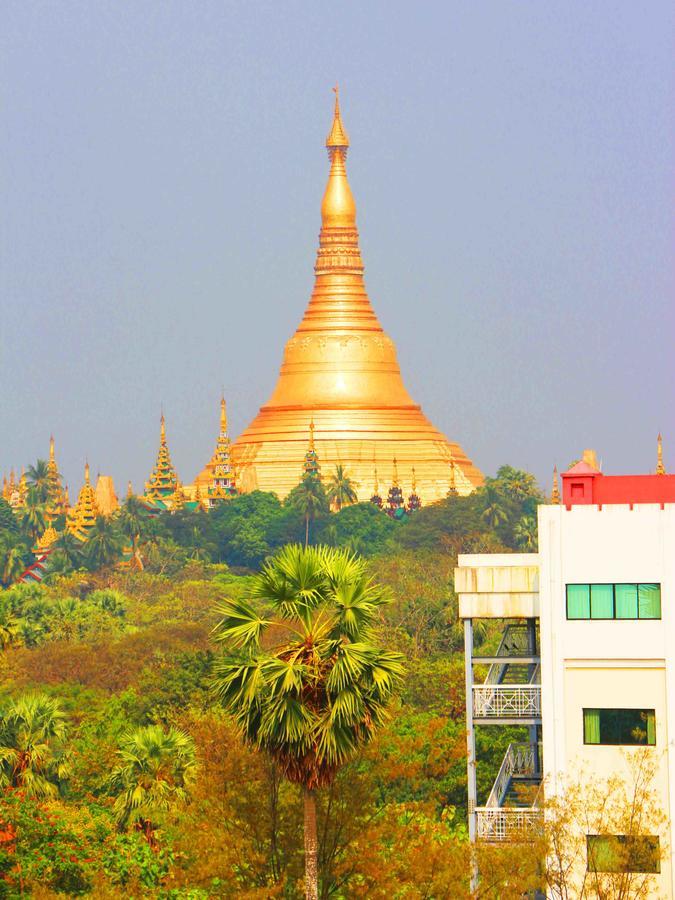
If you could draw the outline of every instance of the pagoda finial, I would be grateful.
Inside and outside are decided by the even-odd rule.
[[[558,473],[557,466],[554,466],[553,475],[553,479],[551,497],[551,504],[559,505],[561,501],[559,490]]]
[[[342,123],[339,101],[339,88],[337,83],[333,89],[335,96],[334,117],[331,130],[326,140],[326,145],[331,159],[333,158],[333,154],[336,149],[341,150],[345,156],[349,145],[349,139]]]
[[[412,492],[415,493],[416,491],[416,475],[414,465],[412,468],[412,484],[411,482]]]
[[[379,487],[378,474],[377,467],[375,467],[374,470],[374,493],[376,496],[379,492]]]
[[[345,228],[356,229],[356,205],[347,178],[345,163],[349,141],[342,125],[340,114],[339,102],[336,93],[336,103],[334,121],[326,143],[331,164],[330,172],[328,181],[321,205],[322,225],[324,229],[339,228]]]
[[[314,436],[315,426],[312,418],[309,425],[309,450],[314,452],[315,448]]]
[[[663,440],[660,431],[657,437],[657,461],[656,474],[661,475],[667,474],[665,468],[663,461]]]
[[[55,444],[53,435],[50,436],[49,459],[51,463],[55,461]]]
[[[85,478],[85,483],[88,484],[90,483],[90,467],[88,461],[86,461],[85,464],[84,474]]]
[[[448,494],[449,496],[453,497],[457,495],[455,464],[453,455],[450,452],[450,480]]]
[[[398,487],[399,483],[397,464],[397,460],[395,456],[393,459],[393,466],[392,483],[394,487]]]
[[[166,434],[165,417],[162,409],[160,423],[160,437],[161,443],[166,443]]]
[[[226,402],[224,392],[221,396],[220,410],[221,408],[220,417],[220,421],[221,433],[225,433],[227,430],[227,419]]]
[[[131,480],[128,480],[126,498],[128,499],[132,497],[133,497],[133,491],[132,484]]]

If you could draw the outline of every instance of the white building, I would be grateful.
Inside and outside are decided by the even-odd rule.
[[[658,771],[652,783],[666,819],[675,818],[675,476],[606,476],[582,462],[563,475],[563,504],[539,507],[539,552],[535,554],[460,555],[455,581],[466,640],[469,807],[470,834],[473,840],[499,840],[524,827],[535,827],[541,820],[542,784],[547,797],[560,796],[567,781],[605,779],[615,773],[630,778],[630,761],[641,746],[653,748]],[[489,798],[476,798],[475,729],[488,723],[527,725],[529,741],[510,746]],[[632,840],[639,871],[659,870],[653,879],[659,896],[675,897],[673,858],[675,831],[665,822],[656,834]],[[473,620],[494,617],[506,621],[503,639],[495,657],[473,655]],[[610,861],[620,835],[580,835],[579,865],[588,865],[587,848],[595,847],[597,872]],[[476,673],[487,666],[487,678],[477,684]]]

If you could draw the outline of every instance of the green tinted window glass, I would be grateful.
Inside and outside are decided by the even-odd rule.
[[[637,584],[615,584],[616,619],[637,619],[638,604]]]
[[[593,584],[591,587],[591,618],[596,619],[609,619],[614,618],[614,596],[612,584]]]
[[[644,619],[661,619],[661,609],[660,584],[638,584],[638,604],[639,618]]]
[[[599,727],[599,740],[596,742],[605,745],[645,745],[655,743],[655,710],[627,709],[598,709]],[[585,743],[592,743],[587,739]]]
[[[590,618],[590,586],[586,584],[584,585],[567,585],[567,615],[568,619],[586,619]]]

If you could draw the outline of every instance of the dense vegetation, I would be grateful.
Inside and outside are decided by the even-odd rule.
[[[39,502],[18,516],[0,501],[0,551],[4,589],[0,594],[0,897],[90,894],[99,897],[153,896],[178,898],[299,896],[303,889],[303,817],[300,787],[286,780],[275,756],[243,744],[235,723],[214,690],[228,661],[212,632],[227,609],[255,600],[256,573],[266,559],[291,542],[342,547],[366,557],[368,576],[392,597],[377,609],[370,638],[375,646],[402,654],[406,675],[387,722],[317,793],[317,860],[321,897],[468,897],[463,650],[452,577],[458,551],[532,550],[536,545],[536,504],[541,496],[532,477],[505,466],[484,488],[467,498],[453,496],[397,522],[370,504],[344,505],[334,514],[320,501],[309,516],[300,496],[285,503],[259,492],[229,500],[210,513],[182,511],[150,519],[132,497],[113,519],[102,520],[83,547],[61,538],[55,570],[42,586],[11,585],[20,564],[30,563]],[[484,799],[512,734],[483,732],[478,787]],[[503,854],[491,860],[483,896],[509,896],[506,886],[523,865]],[[130,545],[142,555],[143,572],[117,566],[123,547]],[[476,640],[495,647],[498,633],[483,629]]]

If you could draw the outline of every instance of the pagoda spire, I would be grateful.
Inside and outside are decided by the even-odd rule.
[[[415,468],[413,465],[411,473],[411,493],[408,498],[407,511],[410,513],[417,511],[422,506],[421,501],[416,489],[416,475]]]
[[[61,477],[55,457],[55,442],[53,434],[50,435],[49,452],[49,459],[47,469],[47,517],[51,520],[56,517],[67,512],[67,505]]]
[[[456,485],[455,462],[452,453],[450,453],[450,479],[449,484],[448,497],[456,497],[458,493]]]
[[[166,438],[166,427],[164,414],[162,410],[160,422],[160,444],[155,465],[150,477],[145,486],[145,497],[152,501],[163,503],[168,500],[170,504],[178,483],[178,478],[171,460]]]
[[[198,487],[200,479],[205,482],[204,473],[208,479],[206,490],[209,506],[214,506],[217,501],[225,500],[237,494],[234,472],[231,459],[231,449],[228,431],[227,411],[225,397],[221,394],[220,409],[220,427],[215,449],[213,455],[204,472],[197,476],[195,483]]]
[[[95,492],[90,482],[90,468],[87,460],[84,471],[84,483],[79,493],[76,505],[67,518],[66,529],[81,541],[85,541],[97,518],[100,514],[96,499]]]
[[[666,472],[663,460],[663,440],[660,431],[657,437],[657,459],[656,474],[661,475],[667,474]]]
[[[316,453],[314,436],[315,428],[314,423],[312,418],[309,425],[309,434],[308,449],[305,455],[303,466],[303,478],[308,478],[321,481],[320,466],[317,451]]]
[[[393,461],[392,484],[388,491],[387,502],[387,514],[392,517],[399,517],[404,511],[404,498],[399,483],[397,460],[395,456]]]
[[[557,466],[554,466],[553,475],[552,489],[551,496],[551,504],[559,505],[561,501],[559,489],[558,473]]]

